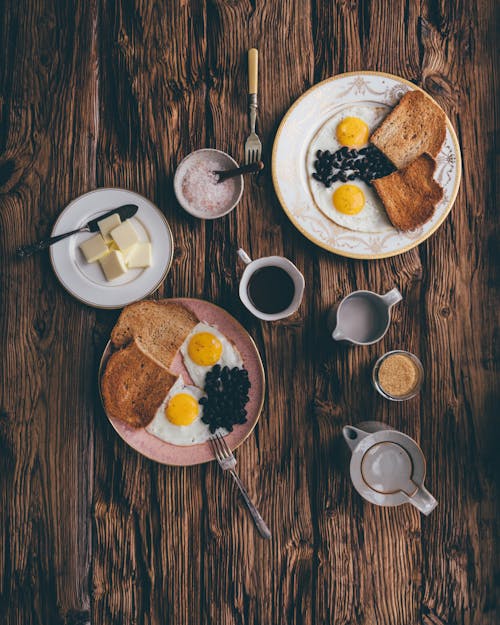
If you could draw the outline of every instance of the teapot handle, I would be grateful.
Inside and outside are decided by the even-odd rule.
[[[343,427],[342,432],[345,440],[348,445],[353,452],[354,450],[362,439],[369,435],[370,433],[350,425]]]
[[[429,515],[435,508],[438,504],[437,500],[432,496],[430,492],[426,489],[424,485],[422,484],[415,493],[415,494],[409,497],[409,502],[413,504],[421,512],[425,515]]]

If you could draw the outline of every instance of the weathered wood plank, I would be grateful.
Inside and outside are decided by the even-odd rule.
[[[91,555],[92,419],[89,398],[94,395],[92,334],[93,312],[66,295],[53,274],[46,253],[19,262],[13,251],[19,245],[46,236],[55,218],[69,200],[95,185],[95,170],[97,95],[95,34],[96,10],[94,1],[71,7],[62,3],[17,2],[2,11],[3,52],[0,83],[2,92],[0,211],[0,317],[1,365],[0,482],[0,620],[4,623],[26,625],[33,623],[86,623],[90,622],[89,573]]]

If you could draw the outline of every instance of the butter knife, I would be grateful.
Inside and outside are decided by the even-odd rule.
[[[53,244],[70,236],[78,233],[87,232],[99,232],[98,222],[114,214],[118,214],[122,222],[123,221],[132,217],[138,212],[138,205],[128,204],[112,210],[87,223],[86,225],[78,229],[59,235],[44,239],[36,243],[17,248],[16,253],[19,257],[23,258],[31,255],[35,253],[46,249]]]

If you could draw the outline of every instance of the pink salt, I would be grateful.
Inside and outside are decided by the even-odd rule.
[[[193,158],[191,162],[186,162],[186,168],[181,185],[183,196],[193,210],[214,214],[228,210],[234,203],[237,197],[238,189],[238,178],[233,178],[217,183],[218,178],[214,171],[226,169],[226,167],[221,167],[220,161],[215,160],[203,154],[203,158]]]

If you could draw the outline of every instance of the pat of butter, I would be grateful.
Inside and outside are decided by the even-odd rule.
[[[134,244],[139,242],[139,238],[130,220],[127,220],[111,231],[111,236],[118,246],[122,252],[126,251],[129,248]]]
[[[116,213],[98,222],[98,226],[102,236],[104,240],[108,243],[112,241],[110,234],[111,231],[121,224],[120,216]]]
[[[127,258],[126,260],[128,268],[143,268],[150,267],[152,262],[152,253],[151,244],[148,242],[141,242],[136,245],[132,248],[131,252],[127,254]]]
[[[127,270],[122,253],[119,251],[114,250],[100,260],[100,264],[107,280],[112,281],[126,273]]]
[[[92,263],[98,260],[107,255],[109,251],[107,246],[101,234],[97,234],[83,242],[79,247],[88,263]]]
[[[123,253],[124,260],[128,267],[129,260],[132,256],[138,245],[140,245],[139,243],[135,243],[125,251]],[[110,245],[116,245],[114,242]],[[118,247],[115,248],[118,249]]]

